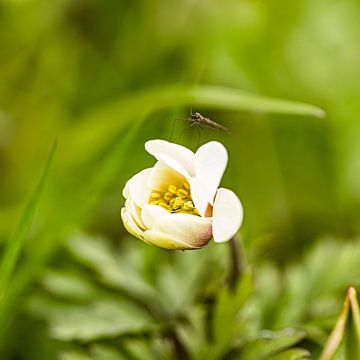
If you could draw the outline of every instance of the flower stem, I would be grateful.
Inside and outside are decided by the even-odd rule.
[[[204,328],[206,340],[209,344],[214,342],[214,333],[213,329],[214,325],[214,314],[216,303],[216,297],[213,293],[213,295],[210,295],[206,298],[204,303],[206,311],[204,321]]]
[[[180,339],[178,335],[174,329],[170,329],[168,333],[167,332],[167,336],[171,342],[174,353],[174,359],[179,360],[190,360],[190,357],[188,352],[186,348]]]
[[[235,291],[237,284],[241,277],[244,265],[243,260],[242,251],[240,243],[240,238],[236,235],[229,240],[230,257],[230,266],[231,266],[228,278],[228,282],[229,288],[233,291]]]

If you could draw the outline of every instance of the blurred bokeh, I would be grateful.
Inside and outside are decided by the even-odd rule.
[[[251,0],[201,1],[127,0],[1,0],[0,9],[0,248],[14,232],[26,202],[34,189],[55,139],[58,144],[39,212],[33,224],[9,287],[5,311],[6,332],[2,336],[3,359],[121,359],[150,359],[148,328],[146,342],[129,345],[123,340],[120,354],[95,341],[114,337],[111,333],[76,338],[82,330],[66,331],[64,322],[51,329],[52,314],[75,302],[74,316],[67,314],[70,323],[86,310],[92,297],[105,301],[113,292],[130,293],[135,304],[146,302],[145,291],[117,286],[116,270],[102,268],[113,250],[119,254],[119,262],[136,275],[133,286],[140,280],[155,284],[161,265],[170,272],[162,286],[177,287],[169,274],[184,267],[196,267],[202,256],[215,265],[203,282],[207,283],[191,301],[197,304],[213,293],[228,260],[225,246],[220,246],[221,259],[212,245],[196,254],[174,254],[151,248],[126,234],[120,219],[121,192],[127,178],[155,161],[144,150],[144,142],[151,138],[169,139],[174,118],[187,117],[191,110],[198,111],[229,128],[232,134],[204,130],[200,142],[218,140],[226,145],[230,161],[222,183],[236,192],[243,202],[245,217],[241,235],[248,264],[261,279],[256,284],[260,292],[253,304],[266,303],[265,289],[273,281],[275,294],[293,278],[302,283],[294,268],[322,267],[317,279],[325,287],[320,298],[326,298],[327,322],[321,323],[322,333],[304,325],[310,298],[305,296],[287,306],[304,310],[300,315],[272,315],[269,307],[257,323],[259,329],[279,330],[284,327],[299,327],[309,335],[301,344],[318,353],[337,314],[346,286],[360,284],[359,263],[360,199],[360,3],[355,0],[333,1],[329,0],[273,1]],[[244,90],[256,95],[313,104],[326,111],[326,117],[270,111],[254,111],[228,106],[226,92],[228,88]],[[171,358],[171,343],[155,343],[154,358]],[[216,86],[220,100],[206,100],[196,89],[210,85]],[[195,150],[198,142],[197,132],[188,130],[182,137],[183,144]],[[130,332],[150,322],[145,314],[136,316]],[[327,286],[323,283],[337,265],[342,275]],[[109,315],[116,301],[92,312]],[[172,318],[165,309],[167,324],[176,323],[178,312]],[[353,259],[348,262],[337,259],[343,253]],[[76,232],[84,233],[76,240],[68,240]],[[94,327],[109,327],[98,319]],[[311,315],[321,306],[316,299]],[[180,133],[182,124],[177,122],[176,133]],[[113,315],[121,322],[122,313]],[[96,258],[95,252],[108,254]]]

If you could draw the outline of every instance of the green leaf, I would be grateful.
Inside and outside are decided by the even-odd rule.
[[[233,292],[226,287],[225,287],[220,291],[218,300],[215,307],[214,324],[215,340],[221,344],[226,344],[229,340],[233,338],[238,323],[236,317],[247,299],[251,294],[253,290],[252,274],[249,272],[244,272],[241,279],[237,285],[235,292]]]
[[[360,312],[357,298],[356,291],[352,286],[347,291],[344,303],[334,329],[331,333],[320,357],[320,360],[327,360],[336,359],[336,356],[341,349],[349,359],[357,359],[360,355]]]
[[[0,308],[6,295],[6,291],[18,260],[25,243],[26,237],[27,236],[34,218],[37,212],[42,194],[47,180],[49,171],[56,148],[56,141],[53,146],[46,165],[36,188],[26,206],[19,223],[14,233],[10,238],[5,247],[0,265]],[[0,322],[2,324],[1,319]]]
[[[60,353],[59,358],[59,360],[93,360],[92,357],[91,357],[85,353],[77,351],[73,351],[71,350],[69,351],[68,351]]]
[[[66,244],[69,251],[77,260],[94,271],[100,278],[103,283],[115,289],[125,291],[133,296],[156,302],[160,300],[155,290],[143,279],[139,273],[134,270],[134,265],[130,263],[124,254],[118,254],[111,249],[106,239],[99,237],[92,237],[79,233],[70,237]]]
[[[121,350],[128,355],[127,359],[145,360],[169,359],[171,358],[171,348],[166,342],[159,338],[151,339],[128,338],[124,338],[121,342]]]
[[[311,359],[311,354],[308,350],[298,348],[294,348],[281,353],[270,357],[269,360],[302,360]]]
[[[203,85],[192,89],[190,93],[195,103],[199,103],[199,105],[228,110],[247,111],[253,112],[274,113],[315,116],[321,118],[325,116],[325,112],[323,110],[316,106],[304,103],[268,97],[250,93],[239,89],[214,86],[205,86]]]
[[[90,351],[93,360],[127,360],[128,358],[120,353],[117,349],[112,347],[100,344],[95,344],[90,347]]]
[[[90,154],[91,150],[98,151],[101,146],[136,119],[145,111],[150,112],[182,106],[202,106],[214,109],[219,109],[233,111],[245,111],[263,113],[278,113],[320,117],[324,117],[325,112],[318,107],[304,103],[265,97],[234,88],[204,85],[170,85],[147,89],[124,97],[106,105],[97,111],[93,111],[81,121],[70,129],[63,137],[67,140],[66,153],[71,154]],[[77,161],[80,159],[72,159]]]
[[[203,295],[205,289],[214,282],[218,283],[222,277],[222,272],[217,271],[218,264],[213,254],[209,245],[206,250],[190,252],[176,252],[173,257],[174,261],[168,265],[163,266],[159,274],[157,282],[157,288],[161,294],[171,313],[182,313],[193,305],[197,299]],[[222,253],[220,249],[217,249],[217,254]]]
[[[276,328],[295,327],[299,328],[312,327],[319,336],[316,336],[321,345],[324,340],[319,330],[333,326],[333,317],[338,310],[338,302],[335,296],[341,289],[345,289],[349,283],[358,285],[360,277],[360,249],[359,242],[353,241],[340,243],[333,240],[324,239],[310,249],[302,262],[288,266],[282,274],[272,267],[266,266],[257,270],[255,274],[258,285],[259,296],[255,300],[253,311],[260,314],[256,318],[261,320],[258,328],[265,328],[272,327]],[[331,266],[324,259],[332,259]],[[277,306],[281,302],[282,306]]]
[[[69,300],[81,301],[94,299],[97,294],[97,288],[92,284],[88,278],[73,271],[59,270],[50,270],[52,271],[47,271],[42,280],[43,287],[52,294],[61,298]]]
[[[244,324],[244,319],[240,316],[243,306],[253,291],[253,281],[251,272],[245,271],[243,274],[234,291],[225,286],[219,289],[218,296],[214,307],[213,318],[208,326],[212,326],[214,341],[214,346],[206,346],[201,350],[212,359],[217,359],[225,354],[233,344],[234,340],[241,331]],[[202,353],[200,358],[205,357]]]
[[[259,337],[253,341],[245,345],[241,352],[239,359],[246,360],[258,359],[259,360],[264,359],[282,352],[287,349],[295,345],[301,341],[305,336],[304,332],[289,328],[281,331],[280,332],[264,331],[261,332]]]
[[[60,312],[56,313],[50,321],[50,333],[53,338],[64,341],[74,341],[87,342],[107,338],[114,338],[119,336],[146,332],[154,329],[153,320],[146,312],[132,303],[121,299],[117,300],[105,300],[101,302],[97,302],[88,306],[73,306]]]

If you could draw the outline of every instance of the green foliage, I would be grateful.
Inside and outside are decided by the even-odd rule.
[[[352,286],[347,291],[344,303],[340,314],[336,324],[320,356],[320,360],[326,360],[348,358],[359,358],[360,354],[360,310],[357,298],[356,291]]]
[[[24,211],[20,221],[13,236],[9,240],[5,249],[0,268],[0,300],[4,295],[5,289],[10,279],[19,257],[33,220],[38,209],[39,204],[44,188],[54,153],[56,148],[56,144],[54,144],[45,168],[38,184]]]
[[[37,212],[42,194],[45,186],[52,161],[56,148],[56,142],[54,144],[44,170],[41,176],[37,186],[25,208],[20,221],[13,235],[7,242],[0,264],[0,327],[1,329],[0,336],[8,326],[8,322],[9,320],[6,313],[6,305],[8,293],[8,288],[12,278],[14,270],[22,251],[34,218]]]
[[[346,289],[353,285],[359,292],[360,143],[359,104],[360,7],[358,1],[331,2],[322,0],[284,1],[230,0],[226,2],[170,2],[162,0],[110,1],[79,1],[5,0],[0,3],[0,241],[0,358],[8,360],[95,359],[174,359],[174,354],[183,359],[309,359],[318,359],[336,322]],[[227,245],[210,245],[201,251],[180,253],[167,252],[144,245],[126,234],[120,222],[121,192],[126,179],[155,161],[144,150],[144,141],[153,138],[168,139],[174,119],[187,117],[192,108],[228,127],[232,134],[204,130],[200,139],[196,131],[184,131],[181,142],[192,149],[209,140],[222,141],[229,151],[229,163],[222,184],[240,195],[246,214],[241,232],[247,265],[234,291],[227,286],[230,261]],[[351,312],[336,357],[352,360],[357,330]],[[53,139],[58,138],[56,161],[48,177],[46,169],[23,215],[24,200],[31,192]],[[41,198],[41,212],[29,229]],[[184,127],[177,121],[176,137]],[[47,192],[41,196],[46,181]]]
[[[279,354],[273,356],[268,359],[273,360],[300,360],[311,359],[311,355],[307,350],[301,349],[291,349]]]
[[[350,264],[360,260],[359,245],[354,243],[341,246],[329,241],[315,246],[302,262],[291,266],[291,271],[286,269],[276,275],[271,267],[255,269],[253,275],[246,269],[233,291],[226,284],[226,248],[213,246],[201,251],[186,253],[172,253],[170,258],[160,250],[152,251],[152,260],[157,264],[156,273],[149,272],[145,259],[149,257],[148,246],[139,249],[136,242],[117,249],[102,237],[92,238],[83,234],[78,234],[71,237],[67,243],[67,251],[80,266],[76,272],[58,268],[49,270],[41,280],[42,287],[29,298],[26,308],[30,315],[46,322],[49,336],[73,347],[73,352],[80,345],[88,356],[92,356],[96,347],[98,352],[109,352],[109,356],[145,359],[167,358],[164,352],[166,348],[171,359],[174,335],[190,359],[288,359],[293,360],[310,358],[310,352],[318,353],[325,342],[327,332],[333,324],[339,304],[337,300],[347,285],[347,279],[340,276],[333,282],[326,282],[327,274],[319,270],[323,265],[319,253],[328,256],[336,251],[339,263]],[[306,294],[307,307],[300,307],[290,320],[296,328],[290,328],[283,317],[287,310],[299,307],[299,302],[294,292],[300,283],[302,287],[300,293]],[[302,280],[295,286],[300,276],[306,277],[308,281]],[[317,292],[313,289],[312,277],[317,286]],[[302,349],[300,345],[308,343],[308,349]],[[274,294],[273,283],[279,287]],[[270,324],[268,316],[269,311],[272,316]]]

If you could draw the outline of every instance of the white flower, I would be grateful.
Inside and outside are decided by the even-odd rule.
[[[180,145],[161,140],[151,140],[145,143],[145,149],[158,160],[154,167],[143,170],[128,180],[123,191],[126,202],[120,213],[125,227],[131,234],[148,243],[167,249],[195,249],[203,247],[213,238],[215,242],[223,242],[232,238],[240,228],[243,216],[243,210],[239,199],[232,191],[224,188],[218,188],[227,164],[228,157],[226,149],[221,143],[213,141],[203,145],[194,153],[190,150]]]

